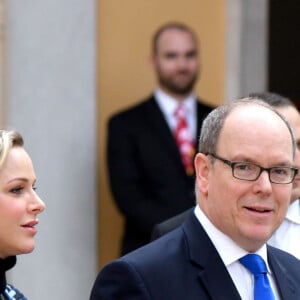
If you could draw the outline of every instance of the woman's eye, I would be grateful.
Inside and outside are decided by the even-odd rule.
[[[17,194],[21,193],[21,192],[23,189],[23,187],[16,187],[14,188],[13,188],[9,191],[12,193]]]

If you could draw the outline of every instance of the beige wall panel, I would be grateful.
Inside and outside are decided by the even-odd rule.
[[[99,156],[99,261],[100,266],[118,256],[123,221],[114,204],[109,191],[106,167],[105,151],[106,143],[106,124],[109,116],[113,113],[137,102],[150,94],[155,85],[155,79],[149,62],[151,39],[154,31],[163,23],[174,20],[183,21],[195,29],[199,36],[201,44],[201,76],[196,88],[199,95],[208,103],[218,105],[224,101],[225,45],[225,0],[190,0],[182,1],[160,0],[130,0],[126,1],[106,0],[99,0],[97,10],[98,27],[97,34],[98,45],[97,52],[98,61],[97,70],[98,108]]]

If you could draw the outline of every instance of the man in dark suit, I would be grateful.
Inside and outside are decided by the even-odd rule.
[[[273,246],[283,250],[292,254],[298,258],[300,258],[300,247],[298,242],[300,229],[299,199],[300,195],[300,175],[299,171],[293,183],[291,198],[287,214],[284,220],[269,240],[268,243]],[[249,94],[249,97],[258,98],[269,104],[285,117],[290,124],[292,126],[297,145],[295,161],[295,165],[298,169],[300,165],[300,116],[296,106],[290,99],[276,93],[265,92],[257,93],[258,92]],[[180,226],[186,219],[190,211],[195,208],[191,208],[173,217],[155,225],[151,236],[151,240],[154,240],[171,231]]]
[[[195,205],[194,184],[194,171],[193,160],[202,121],[212,108],[198,101],[193,91],[194,85],[198,77],[199,53],[196,35],[189,27],[178,23],[170,23],[160,28],[154,36],[152,60],[158,83],[158,87],[150,98],[126,110],[116,114],[109,120],[108,131],[108,166],[111,188],[116,204],[125,218],[125,226],[121,254],[129,252],[149,242],[152,230],[154,225]],[[185,133],[190,139],[188,144],[190,148],[187,157],[182,157],[175,136],[180,123],[174,113],[179,107],[183,108],[185,113]],[[179,147],[184,151],[185,147]]]
[[[201,131],[199,151],[195,158],[196,176],[196,190],[197,204],[195,210],[191,212],[182,226],[149,244],[114,261],[104,267],[97,277],[90,296],[91,300],[137,299],[158,300],[170,299],[175,300],[210,300],[273,299],[296,300],[300,299],[300,261],[290,254],[267,245],[266,242],[283,220],[289,204],[292,188],[292,182],[298,170],[293,167],[296,149],[295,140],[290,125],[269,105],[259,100],[245,98],[227,103],[215,109],[205,120]],[[244,260],[259,260],[264,269],[260,275],[253,275],[254,271]],[[261,285],[260,276],[265,284]]]

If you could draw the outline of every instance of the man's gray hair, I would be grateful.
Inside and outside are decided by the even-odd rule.
[[[292,142],[293,148],[293,157],[295,156],[296,144],[293,132],[291,127],[286,119],[273,107],[259,98],[252,98],[244,98],[231,101],[220,106],[214,109],[205,119],[202,124],[201,133],[199,143],[199,152],[204,154],[211,153],[216,153],[217,147],[221,130],[228,115],[236,108],[240,106],[251,105],[257,105],[265,107],[272,111],[282,119],[288,128],[291,135]]]

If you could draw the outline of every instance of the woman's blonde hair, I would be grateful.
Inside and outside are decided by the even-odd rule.
[[[14,130],[0,130],[0,168],[2,167],[7,157],[9,150],[14,147],[18,146],[22,147],[24,144],[23,138],[20,133]]]

